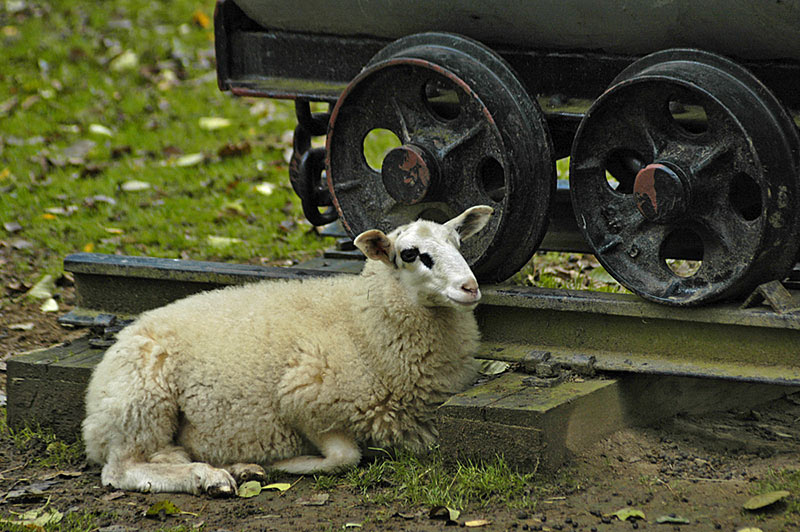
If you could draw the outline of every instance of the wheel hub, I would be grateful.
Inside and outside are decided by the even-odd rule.
[[[637,173],[634,183],[633,192],[636,205],[640,213],[647,219],[656,223],[668,223],[676,220],[684,214],[689,201],[688,186],[684,185],[688,182],[684,172],[677,168],[674,169],[664,163],[654,163],[646,166]]]
[[[397,202],[408,205],[414,205],[424,200],[433,182],[437,179],[438,171],[436,160],[423,148],[410,143],[388,151],[383,161],[381,171],[383,183],[390,196]]]

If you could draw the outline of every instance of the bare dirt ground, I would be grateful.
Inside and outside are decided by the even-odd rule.
[[[573,458],[553,483],[562,484],[553,491],[558,495],[538,501],[533,509],[522,510],[493,505],[463,508],[456,525],[480,524],[479,530],[592,530],[737,531],[750,526],[767,531],[800,530],[800,515],[791,508],[799,493],[760,512],[744,511],[742,504],[779,470],[798,470],[800,394],[792,395],[747,411],[672,419],[654,428],[624,430],[598,442],[586,452]],[[88,512],[100,515],[89,529],[107,532],[172,529],[215,531],[306,530],[392,530],[421,531],[450,529],[447,522],[429,517],[430,508],[375,503],[382,487],[364,496],[343,485],[316,491],[314,478],[285,477],[280,481],[294,484],[287,492],[265,491],[255,498],[220,500],[205,496],[123,493],[101,487],[98,468],[80,462],[66,471],[34,464],[46,452],[45,443],[34,439],[21,449],[5,436],[0,439],[0,519],[45,506],[67,514]],[[0,272],[6,292],[0,312],[0,402],[5,403],[5,360],[11,355],[65,341],[81,333],[64,330],[56,323],[57,313],[43,314],[36,305],[13,297],[26,289],[13,290],[18,281]],[[148,518],[144,513],[158,501],[170,500],[180,511],[177,515],[164,511]],[[73,302],[73,292],[67,280],[59,290],[61,312],[68,310]],[[627,506],[642,512],[646,518],[621,521],[611,514]]]

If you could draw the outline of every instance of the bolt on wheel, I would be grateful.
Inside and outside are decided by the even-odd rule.
[[[346,88],[332,112],[326,147],[328,185],[345,227],[352,236],[375,226],[385,230],[421,217],[443,222],[472,205],[485,204],[495,208],[495,216],[481,234],[463,244],[462,252],[480,281],[493,283],[510,277],[528,261],[545,234],[555,178],[552,144],[543,114],[503,59],[484,46],[468,38],[452,34],[428,33],[402,38],[384,48]]]
[[[578,224],[601,264],[623,285],[648,300],[673,305],[693,305],[745,295],[764,282],[785,277],[794,262],[800,241],[800,139],[790,116],[771,92],[744,68],[720,56],[696,50],[667,50],[639,59],[620,74],[602,96],[595,101],[580,124],[573,143],[570,167],[571,198]]]

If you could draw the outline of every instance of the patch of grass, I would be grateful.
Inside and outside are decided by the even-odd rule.
[[[592,255],[572,253],[544,252],[537,252],[529,262],[516,274],[509,280],[513,284],[546,288],[560,288],[576,290],[591,290],[603,292],[622,293],[630,293],[614,280]]]
[[[291,190],[285,155],[295,121],[290,102],[235,98],[218,90],[214,70],[213,29],[207,22],[214,5],[182,0],[153,4],[140,0],[122,0],[91,7],[65,2],[0,3],[1,44],[4,58],[0,82],[0,239],[11,244],[26,259],[5,265],[27,281],[45,273],[60,273],[65,254],[84,251],[205,260],[278,261],[315,254],[332,242],[319,237],[302,216],[299,201]],[[225,118],[230,125],[213,131],[201,126],[201,117]],[[146,189],[125,191],[131,180],[146,183]],[[183,155],[200,154],[199,159],[185,167]]]
[[[397,503],[428,508],[441,505],[462,509],[472,505],[483,506],[497,504],[515,508],[534,508],[539,499],[554,491],[554,486],[536,481],[533,474],[518,473],[511,469],[501,457],[485,463],[459,463],[449,466],[442,461],[441,451],[437,450],[422,458],[401,450],[396,457],[376,461],[364,467],[349,470],[342,478],[341,484],[360,493],[374,503],[390,505]]]
[[[789,491],[792,495],[786,500],[786,512],[796,517],[800,515],[800,470],[796,469],[787,469],[770,469],[765,476],[765,477],[759,480],[754,491],[754,495],[784,490]]]
[[[81,442],[67,443],[61,440],[49,429],[38,427],[27,427],[15,430],[8,426],[6,408],[1,408],[0,413],[0,438],[11,441],[16,450],[22,453],[31,452],[35,453],[34,463],[40,467],[64,468],[76,465],[84,459]]]
[[[69,512],[57,523],[47,524],[42,526],[16,524],[12,521],[18,521],[21,516],[12,514],[0,514],[0,530],[10,532],[28,532],[32,530],[42,530],[46,532],[87,532],[99,530],[101,522],[118,521],[118,517],[114,514],[108,513],[76,512]],[[177,526],[157,528],[157,532],[198,532],[204,529],[203,524],[196,528],[186,525],[177,525]]]
[[[116,515],[108,513],[103,513],[99,514],[88,512],[71,512],[64,514],[62,518],[56,522],[45,524],[44,526],[38,525],[30,525],[16,524],[13,522],[23,520],[23,515],[5,512],[0,517],[0,530],[11,532],[37,530],[43,530],[47,532],[86,532],[98,529],[98,523],[107,519],[114,519]],[[39,509],[40,515],[45,513],[49,509],[48,504],[43,508]]]
[[[314,475],[314,490],[321,491],[330,491],[336,488],[340,480],[336,477],[331,475]]]

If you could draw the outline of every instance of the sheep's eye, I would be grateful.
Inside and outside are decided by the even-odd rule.
[[[404,250],[400,252],[401,259],[405,262],[409,263],[414,261],[419,255],[419,250],[416,248],[410,248]]]

